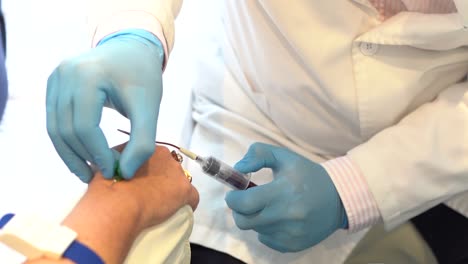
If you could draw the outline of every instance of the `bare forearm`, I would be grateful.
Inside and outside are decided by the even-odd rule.
[[[89,185],[89,189],[70,214],[66,218],[63,222],[64,225],[72,229],[78,233],[78,241],[89,247],[101,257],[105,263],[122,263],[131,247],[134,240],[142,229],[140,222],[139,210],[135,200],[127,199],[122,199],[117,191],[118,185],[110,187],[110,182],[97,182],[99,183]],[[72,263],[71,261],[63,259],[56,261],[48,259],[41,259],[36,261],[26,262],[30,264],[64,263]]]
[[[78,239],[82,242],[90,247],[104,259],[106,263],[122,263],[130,248],[133,242],[141,230],[139,220],[139,211],[135,200],[123,199],[116,190],[120,186],[109,187],[110,182],[98,182],[100,186],[90,185],[90,189],[80,202],[72,213],[65,219],[63,224],[73,229],[79,234]],[[91,188],[99,188],[97,192]]]
[[[149,227],[155,226],[165,221],[187,203],[194,211],[199,201],[198,192],[187,179],[180,164],[175,160],[169,150],[163,147],[157,147],[152,157],[137,171],[137,175],[131,180],[123,181],[113,185],[111,181],[105,179],[100,173],[96,174],[88,187],[87,192],[64,221],[63,224],[74,230],[78,233],[78,241],[87,246],[100,256],[104,262],[109,264],[122,263],[128,254],[133,243],[141,231]],[[42,259],[27,264],[73,263],[64,259],[57,261]],[[122,150],[124,145],[116,146],[116,150]]]

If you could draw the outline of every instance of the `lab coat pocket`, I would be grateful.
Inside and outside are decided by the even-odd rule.
[[[421,49],[435,51],[446,51],[468,46],[468,28],[464,25],[462,16],[458,13],[446,14],[427,14],[408,12],[401,12],[386,21],[380,25],[360,36],[356,41],[374,43],[388,45],[406,45]]]

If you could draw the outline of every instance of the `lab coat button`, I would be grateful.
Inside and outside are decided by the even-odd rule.
[[[360,49],[362,53],[363,54],[367,56],[371,56],[377,53],[379,45],[374,43],[362,42],[360,45]]]

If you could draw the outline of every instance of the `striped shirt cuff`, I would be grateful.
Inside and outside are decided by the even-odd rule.
[[[357,232],[373,225],[381,221],[380,213],[376,201],[368,187],[366,182],[359,168],[346,156],[327,161],[321,164],[326,170],[330,176],[334,184],[341,199],[347,215],[348,221],[348,232]]]
[[[163,46],[165,57],[164,55],[163,68],[164,69],[167,63],[169,54],[168,47],[163,31],[162,27],[160,23],[154,16],[149,13],[142,11],[123,11],[121,12],[115,13],[110,17],[105,20],[105,22],[100,23],[97,27],[92,38],[92,47],[96,47],[99,42],[105,37],[116,32],[127,29],[142,29],[150,32],[156,36],[159,40]]]

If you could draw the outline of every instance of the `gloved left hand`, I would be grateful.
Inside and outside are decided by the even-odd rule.
[[[264,244],[281,252],[296,252],[313,246],[320,242],[339,229],[347,226],[347,217],[340,198],[331,179],[323,167],[288,149],[261,143],[255,143],[249,149],[244,158],[235,165],[235,169],[245,173],[255,172],[263,168],[271,168],[275,179],[270,183],[242,191],[230,191],[225,198],[228,206],[233,210],[233,216],[237,226],[244,230],[252,229],[258,232],[258,239]]]
[[[97,47],[74,58],[69,59],[61,63],[50,76],[48,81],[46,105],[47,115],[47,129],[50,137],[57,151],[71,171],[77,175],[83,182],[89,182],[93,176],[92,170],[88,163],[96,164],[106,178],[111,178],[114,174],[114,165],[118,155],[112,152],[108,145],[107,140],[99,125],[101,120],[103,106],[111,107],[130,120],[131,126],[131,132],[130,141],[120,157],[119,161],[122,174],[125,179],[130,179],[141,165],[154,153],[154,144],[160,104],[162,96],[162,65],[164,57],[163,47],[159,40],[151,33],[141,29],[129,29],[117,32],[104,38]]]

